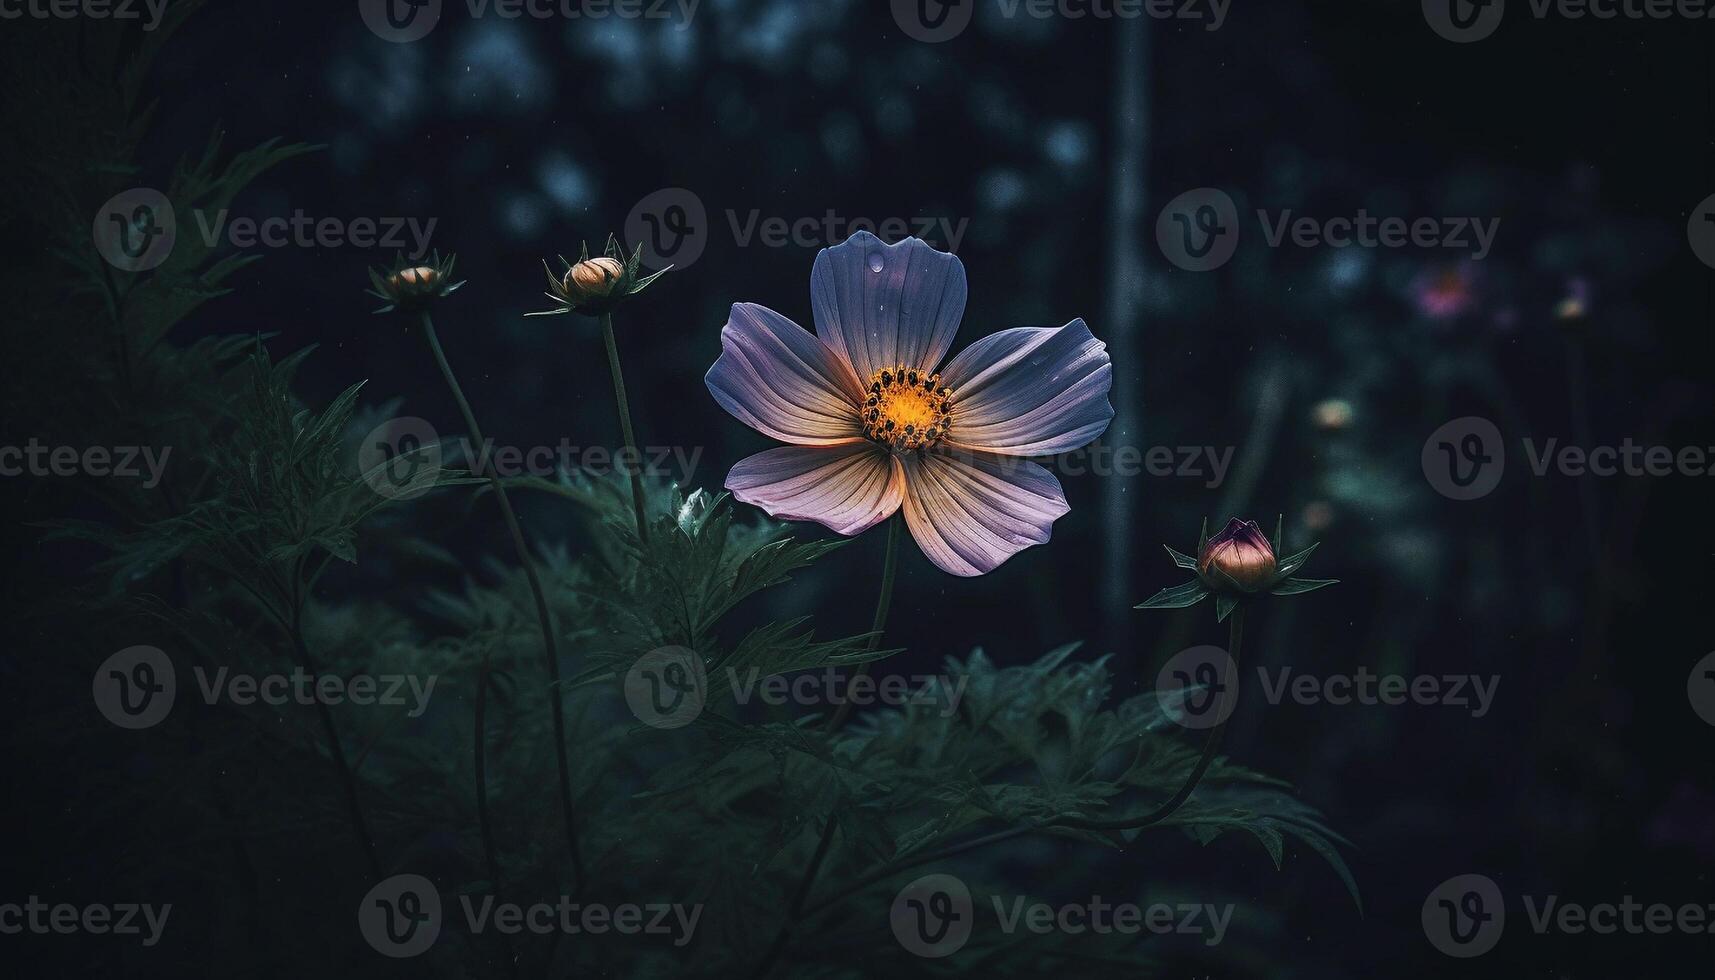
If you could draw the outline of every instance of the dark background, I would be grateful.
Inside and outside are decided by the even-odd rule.
[[[1415,3],[1234,2],[1220,31],[1169,19],[1143,25],[1143,92],[1119,83],[1125,23],[998,17],[989,2],[959,39],[931,46],[902,35],[886,3],[702,2],[691,22],[470,19],[457,3],[424,41],[390,45],[366,30],[353,4],[215,4],[191,20],[156,69],[157,114],[143,174],[163,174],[217,124],[236,148],[277,136],[327,147],[267,174],[237,200],[234,215],[436,218],[433,246],[458,253],[464,288],[439,313],[440,332],[491,435],[510,445],[613,445],[617,425],[593,320],[521,317],[542,308],[540,261],[618,233],[642,197],[669,186],[694,191],[711,218],[706,250],[618,317],[640,442],[702,450],[691,484],[717,489],[729,465],[768,443],[717,408],[703,386],[729,303],[759,301],[808,326],[811,247],[740,246],[726,215],[968,218],[960,249],[972,289],[956,350],[994,329],[1083,318],[1116,349],[1116,400],[1131,445],[1234,447],[1234,472],[1216,489],[1193,477],[1064,476],[1072,509],[1051,542],[974,581],[948,577],[906,548],[888,638],[909,650],[885,668],[917,674],[976,646],[1009,664],[1076,640],[1146,688],[1167,655],[1223,636],[1209,609],[1133,613],[1128,607],[1181,578],[1159,547],[1193,548],[1200,520],[1284,515],[1290,547],[1323,542],[1310,574],[1343,579],[1339,587],[1264,607],[1252,619],[1250,662],[1321,674],[1371,671],[1499,676],[1497,706],[1484,718],[1448,706],[1295,706],[1243,701],[1225,747],[1235,760],[1289,780],[1351,840],[1364,914],[1313,855],[1293,855],[1279,874],[1248,841],[1127,858],[1115,879],[1192,871],[1238,895],[1237,931],[1255,908],[1267,962],[1192,961],[1212,976],[1708,976],[1715,954],[1710,936],[1533,936],[1515,896],[1557,894],[1572,902],[1715,903],[1715,793],[1710,729],[1687,704],[1686,673],[1708,651],[1709,478],[1533,477],[1518,440],[1714,445],[1708,346],[1714,274],[1686,246],[1687,216],[1715,188],[1711,67],[1715,22],[1536,20],[1516,1],[1495,37],[1457,46],[1433,34]],[[277,352],[315,343],[299,389],[313,405],[366,378],[366,398],[457,431],[456,416],[421,345],[363,295],[366,267],[392,257],[358,249],[272,248],[186,331],[273,333]],[[1479,264],[1428,249],[1267,249],[1250,221],[1235,261],[1210,274],[1177,271],[1154,244],[1155,215],[1177,193],[1206,185],[1231,192],[1241,212],[1498,216],[1496,251]],[[1446,960],[1425,941],[1418,912],[1431,888],[1457,873],[1489,874],[1512,899],[1507,937],[1482,960]],[[882,542],[872,533],[758,606],[757,619],[813,610],[829,635],[867,628]],[[1496,493],[1468,503],[1435,494],[1418,465],[1429,432],[1463,414],[1493,418],[1508,442],[1508,471]],[[411,519],[451,528],[460,548],[508,556],[492,514],[438,498]],[[525,501],[531,533],[577,546],[576,522],[549,499]],[[1430,316],[1417,300],[1421,285],[1447,276],[1466,298],[1459,316]],[[1142,173],[1120,173],[1122,115],[1143,112]],[[399,585],[361,567],[328,587],[384,596]],[[1347,401],[1352,422],[1335,432],[1314,423],[1317,404]],[[1053,870],[1020,854],[1016,875],[1051,891]],[[1113,263],[1117,224],[1141,242],[1136,263]],[[1128,223],[1116,191],[1129,180],[1143,201]],[[1580,317],[1555,312],[1575,292],[1588,297]],[[1136,298],[1132,314],[1110,323],[1117,295]],[[13,869],[53,877],[53,859]],[[52,840],[40,825],[14,841]]]

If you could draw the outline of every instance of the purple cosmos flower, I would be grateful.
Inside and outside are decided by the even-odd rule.
[[[1114,413],[1108,399],[1113,371],[1105,347],[1079,318],[1059,328],[1013,328],[981,338],[936,373],[956,334],[968,296],[962,261],[913,237],[890,246],[864,231],[817,255],[810,282],[815,334],[765,307],[736,303],[722,334],[722,354],[707,374],[706,385],[724,409],[759,432],[789,444],[742,460],[728,474],[727,489],[779,519],[816,521],[843,535],[858,535],[901,509],[916,542],[935,565],[954,575],[973,576],[989,572],[1023,548],[1049,541],[1051,525],[1069,509],[1055,476],[1024,457],[1060,454],[1082,447],[1105,431]]]

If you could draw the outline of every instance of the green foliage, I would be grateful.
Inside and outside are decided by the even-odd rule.
[[[1008,864],[1035,861],[1027,880],[1076,879],[1145,847],[1167,848],[1170,828],[1203,845],[1234,831],[1258,840],[1278,868],[1294,842],[1326,859],[1357,898],[1336,834],[1282,782],[1217,757],[1186,806],[1147,830],[1099,833],[1060,823],[1148,811],[1177,792],[1199,753],[1172,725],[1177,705],[1148,692],[1117,699],[1109,662],[1063,646],[1030,663],[999,666],[980,650],[949,660],[901,706],[863,711],[828,733],[828,703],[775,708],[741,702],[738,681],[808,671],[850,672],[901,652],[869,634],[818,640],[789,583],[796,574],[846,575],[840,540],[804,537],[703,490],[648,486],[648,537],[638,536],[625,481],[574,474],[506,482],[519,504],[574,518],[571,542],[530,541],[567,679],[549,686],[533,597],[514,555],[500,541],[488,484],[448,472],[434,493],[403,503],[376,493],[355,464],[355,436],[369,430],[356,382],[321,407],[306,406],[292,388],[308,350],[274,361],[253,335],[175,343],[173,328],[218,294],[247,258],[213,253],[187,234],[164,267],[137,276],[109,270],[88,242],[88,216],[113,192],[140,182],[132,154],[147,121],[138,94],[151,57],[195,3],[172,3],[162,30],[134,45],[118,45],[98,21],[79,34],[81,75],[48,83],[11,61],[3,76],[22,94],[14,150],[32,163],[7,209],[51,245],[52,276],[0,274],[34,343],[4,364],[9,417],[77,444],[137,442],[174,446],[174,463],[160,488],[80,486],[80,519],[56,500],[45,546],[96,550],[87,591],[34,610],[68,647],[84,713],[40,722],[70,758],[98,758],[106,746],[87,724],[88,655],[152,637],[183,668],[434,678],[429,704],[318,713],[307,705],[202,705],[150,733],[149,762],[89,805],[65,808],[74,833],[123,824],[181,857],[207,885],[208,905],[232,908],[276,934],[326,937],[271,950],[296,972],[327,972],[371,954],[327,898],[368,889],[333,762],[346,758],[384,870],[432,874],[445,896],[498,893],[510,901],[674,902],[704,906],[695,943],[685,948],[616,936],[494,945],[450,934],[419,964],[432,976],[505,976],[512,956],[524,974],[722,977],[752,972],[784,924],[793,925],[775,976],[848,976],[969,971],[1029,977],[1066,969],[1131,976],[1150,964],[1135,938],[981,934],[946,964],[910,956],[888,935],[887,908],[901,884],[928,870],[955,869],[980,896],[1019,893]],[[648,728],[628,709],[624,680],[643,655],[669,645],[695,651],[710,681],[703,713],[682,729]],[[223,159],[218,137],[176,169],[164,190],[179,208],[223,209],[252,179],[309,148],[268,143]],[[574,882],[560,838],[549,705],[557,697],[567,710],[577,828],[588,877]],[[827,855],[797,918],[789,910],[827,827]],[[19,23],[7,43],[63,46],[69,35]],[[490,868],[478,830],[478,789],[486,791],[498,866]],[[239,941],[225,954],[259,974],[281,968]],[[1194,581],[1155,605],[1190,605],[1207,593]],[[166,801],[144,812],[112,814],[113,799]],[[995,833],[1015,833],[1017,848],[964,848]],[[147,873],[122,867],[112,887],[123,894]],[[49,378],[86,377],[77,391],[56,390]],[[909,644],[909,624],[894,625],[886,643]],[[462,502],[462,520],[445,519],[450,497]]]

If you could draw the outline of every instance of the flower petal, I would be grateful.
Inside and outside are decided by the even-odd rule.
[[[943,371],[943,383],[953,388],[953,424],[948,440],[958,447],[1017,456],[1050,455],[1070,451],[1089,444],[1106,430],[1114,413],[1108,398],[1113,369],[1104,343],[1095,338],[1081,318],[1059,328],[1014,328],[985,337],[959,354]]]
[[[729,473],[725,486],[740,500],[762,508],[771,516],[782,520],[815,521],[843,535],[857,535],[894,513],[901,505],[905,489],[904,474],[898,462],[874,443],[867,442],[833,447],[778,447],[741,460]]]
[[[937,251],[916,237],[888,246],[871,233],[859,231],[842,244],[819,252],[812,271],[812,302],[817,334],[837,353],[843,356],[864,383],[877,371],[901,365],[931,373],[950,349],[966,304],[968,286],[962,262],[952,254]]]
[[[905,519],[917,543],[935,565],[950,574],[968,577],[987,573],[1024,548],[1049,541],[1052,523],[1070,510],[1058,480],[1043,467],[1028,461],[979,453],[931,452],[905,457]]]
[[[776,312],[755,304],[736,303],[722,332],[722,353],[706,375],[705,383],[717,402],[735,417],[760,432],[784,442],[809,446],[839,445],[862,439],[857,408],[862,399],[862,388],[848,366],[817,337]]]

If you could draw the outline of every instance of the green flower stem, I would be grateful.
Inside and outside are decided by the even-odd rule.
[[[837,822],[830,813],[815,851],[795,892],[785,920],[764,958],[752,975],[760,979],[769,972],[789,941],[792,932],[802,914],[812,888],[828,852]],[[883,573],[867,649],[871,654],[878,648],[888,619],[898,562],[898,545],[903,515],[897,511],[888,522],[889,529],[883,565]],[[849,698],[836,711],[824,728],[824,734],[832,734],[840,728],[850,714],[852,703]],[[868,662],[860,665],[852,680],[866,676],[869,666]]]
[[[881,584],[872,624],[871,636],[868,643],[868,652],[872,653],[878,648],[888,620],[897,566],[900,527],[903,522],[903,514],[896,511],[890,520]],[[848,697],[830,718],[824,729],[824,734],[831,734],[839,730],[852,711],[852,702]],[[866,676],[870,665],[866,662],[858,666],[852,680]]]
[[[579,885],[584,882],[584,871],[574,817],[557,649],[550,611],[541,583],[503,483],[491,467],[488,477],[532,593],[543,639],[544,660],[548,678],[564,829],[575,879]],[[475,445],[486,446],[486,441],[440,344],[431,319],[425,312],[421,319],[426,340],[456,402]],[[483,734],[479,727],[477,738],[481,739]]]
[[[1175,795],[1155,810],[1145,816],[1099,820],[1070,817],[1057,817],[1052,825],[1091,830],[1116,830],[1141,829],[1158,823],[1170,816],[1186,803],[1211,765],[1219,746],[1238,686],[1237,668],[1243,634],[1245,604],[1241,601],[1229,615],[1229,666],[1232,675],[1223,677],[1222,702],[1217,712],[1220,722],[1211,728],[1205,740],[1199,761]]]
[[[1211,729],[1198,762],[1180,789],[1169,801],[1143,817],[1096,821],[1067,816],[1058,817],[1041,824],[1015,826],[931,851],[926,851],[888,864],[840,888],[835,894],[804,909],[800,918],[807,918],[834,906],[847,898],[904,870],[940,861],[963,853],[1057,827],[1098,830],[1142,829],[1160,823],[1183,806],[1211,765],[1225,725],[1225,721]],[[1229,650],[1234,676],[1224,677],[1223,703],[1218,714],[1228,714],[1237,684],[1237,666],[1243,634],[1243,619],[1245,607],[1241,602],[1229,617]]]
[[[610,313],[602,313],[599,318],[609,364],[623,440],[632,464],[630,468],[630,479],[639,538],[647,544],[648,531],[643,484],[641,476],[642,457],[637,448],[626,389]]]

